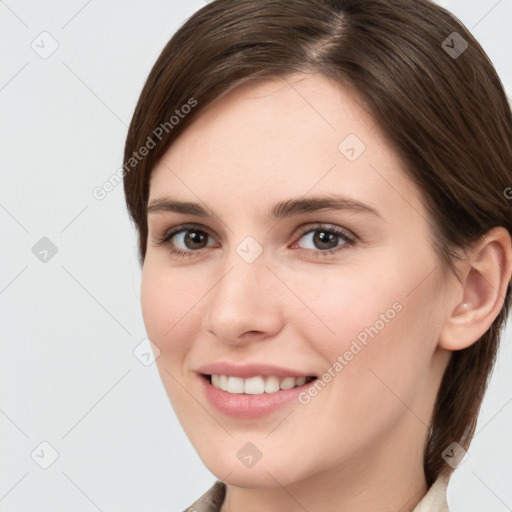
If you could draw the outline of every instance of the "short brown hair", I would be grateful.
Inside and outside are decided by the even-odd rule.
[[[139,233],[139,255],[143,262],[147,241],[147,205],[151,170],[171,144],[209,104],[242,82],[280,77],[295,73],[320,73],[350,89],[373,116],[395,151],[402,158],[408,175],[421,191],[432,229],[432,242],[444,270],[454,270],[455,249],[468,248],[493,227],[503,226],[512,234],[512,214],[504,192],[512,183],[512,115],[503,86],[487,55],[465,26],[449,12],[427,0],[215,0],[198,11],[177,31],[161,53],[150,73],[141,94],[128,131],[124,155],[126,162],[154,136],[155,130],[160,127],[155,147],[131,169],[125,167],[124,185],[128,209]],[[503,308],[487,332],[470,347],[453,353],[438,393],[425,448],[424,469],[429,487],[441,473],[449,475],[452,470],[441,457],[443,450],[455,440],[467,449],[474,433],[481,402],[494,364],[501,332],[508,314],[511,290],[509,284]],[[192,99],[196,103],[176,123],[168,122],[173,114]]]

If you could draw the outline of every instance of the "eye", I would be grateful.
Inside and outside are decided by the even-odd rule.
[[[292,249],[301,248],[305,250],[306,254],[316,256],[327,256],[345,249],[355,244],[356,236],[338,226],[317,224],[318,225],[309,225],[303,230],[298,239],[291,245]],[[174,227],[157,240],[157,245],[166,245],[169,252],[174,255],[181,257],[191,257],[199,255],[203,249],[210,247],[220,247],[219,243],[214,241],[210,234],[202,227],[198,225],[187,224]]]
[[[180,256],[190,256],[204,248],[218,245],[211,238],[207,231],[195,225],[180,225],[165,234],[158,242],[159,245],[167,245],[170,253]]]
[[[309,226],[292,246],[292,248],[300,247],[304,249],[309,253],[316,255],[326,255],[334,253],[347,248],[355,243],[356,237],[348,232],[336,226],[316,225],[318,226]]]

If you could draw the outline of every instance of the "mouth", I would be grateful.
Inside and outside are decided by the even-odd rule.
[[[280,377],[271,375],[265,376],[255,376],[244,378],[236,376],[212,374],[201,374],[204,379],[212,386],[217,389],[231,394],[248,395],[260,395],[273,394],[307,385],[318,378],[315,376],[302,376],[292,377],[294,376]]]

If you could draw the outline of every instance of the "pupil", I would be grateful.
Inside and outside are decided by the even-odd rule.
[[[190,230],[186,233],[184,242],[188,249],[194,249],[201,248],[206,246],[207,238],[207,234],[201,231],[195,230]]]
[[[338,244],[338,237],[335,233],[331,233],[323,231],[317,231],[313,238],[315,245],[320,249],[330,249],[336,247]]]

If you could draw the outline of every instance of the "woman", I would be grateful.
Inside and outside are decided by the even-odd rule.
[[[449,476],[467,451],[509,306],[512,269],[512,218],[506,192],[512,181],[512,116],[502,85],[487,56],[468,30],[448,12],[426,0],[260,0],[215,0],[193,15],[168,42],[150,73],[135,110],[126,141],[124,185],[128,208],[138,230],[142,275],[142,309],[148,336],[161,352],[157,362],[162,381],[183,428],[206,466],[219,481],[188,510],[234,512],[242,510],[406,511],[447,510],[446,491]]]

